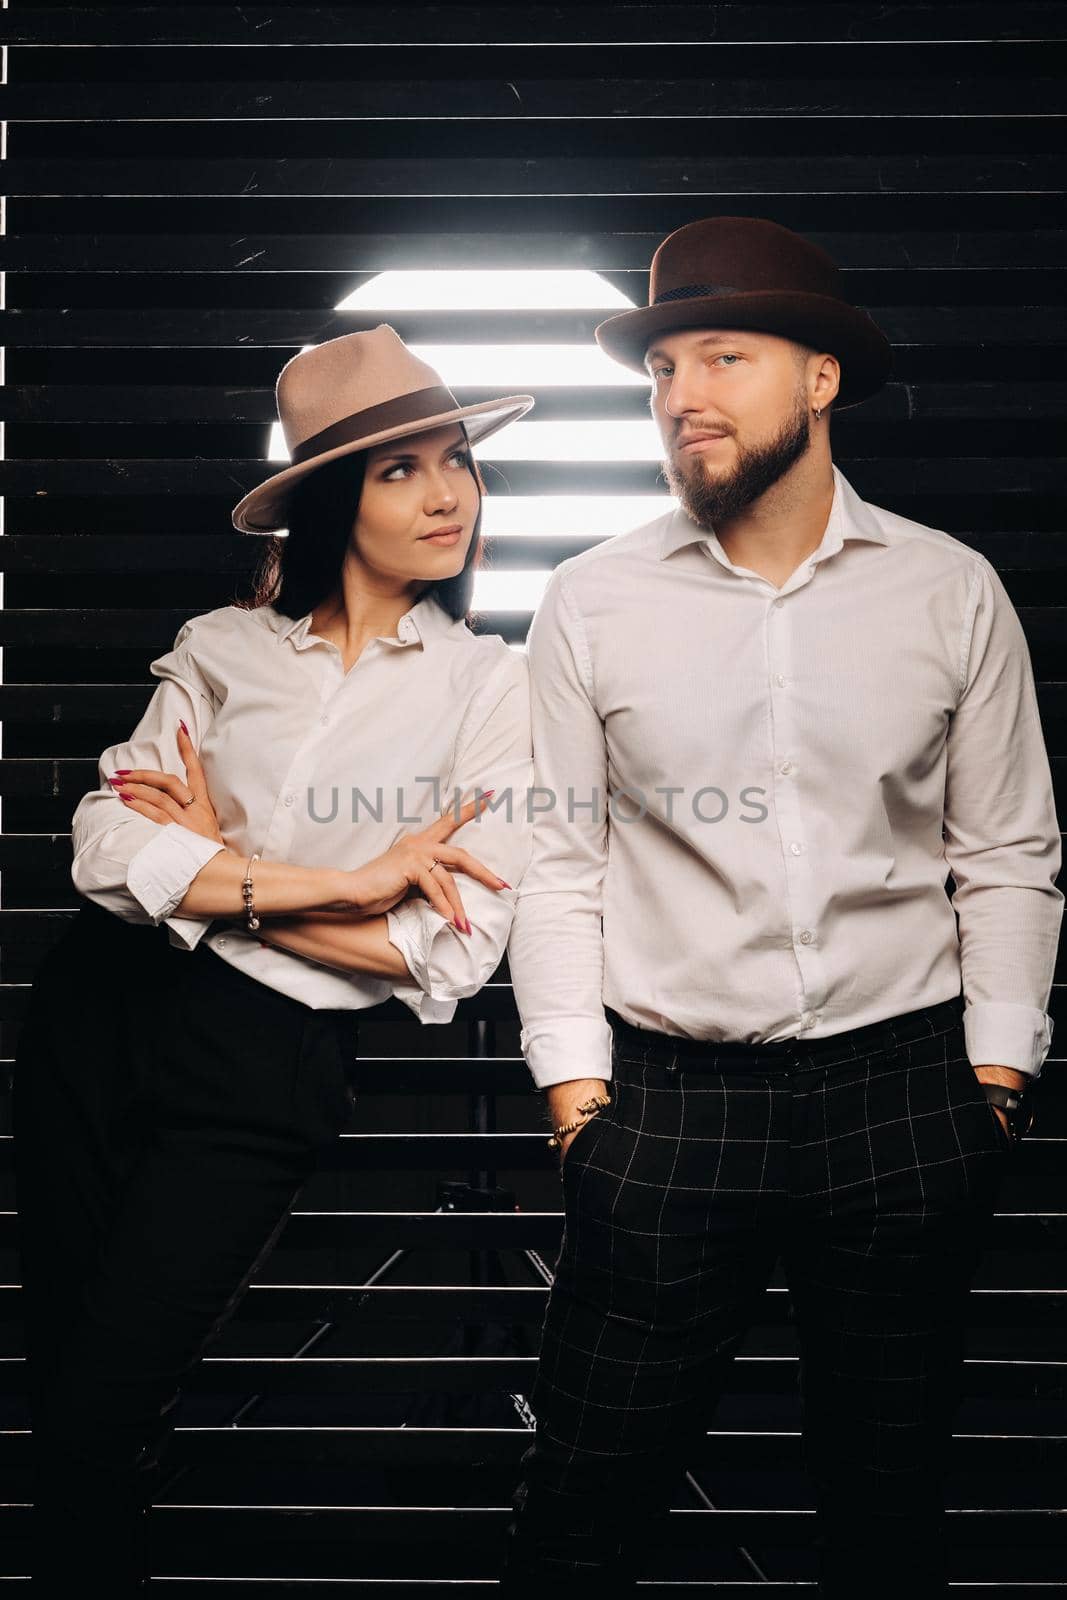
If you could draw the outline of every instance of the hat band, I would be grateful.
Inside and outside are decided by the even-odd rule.
[[[412,422],[420,421],[459,408],[459,402],[446,386],[441,385],[410,392],[343,418],[293,447],[290,453],[290,464],[295,465],[340,446]]]
[[[697,284],[671,289],[657,295],[651,304],[655,305],[676,300],[704,297],[722,297],[734,294],[744,293],[745,291],[735,286]]]

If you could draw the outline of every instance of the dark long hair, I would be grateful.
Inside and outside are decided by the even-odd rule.
[[[288,536],[271,535],[253,577],[251,597],[242,604],[250,610],[271,603],[279,613],[295,620],[311,611],[340,586],[342,567],[363,491],[368,457],[364,450],[335,457],[299,479],[286,504]],[[425,584],[416,599],[433,595],[452,618],[470,621],[474,576],[483,561],[482,514],[485,486],[473,457],[469,468],[479,488],[479,507],[464,566],[456,576]]]

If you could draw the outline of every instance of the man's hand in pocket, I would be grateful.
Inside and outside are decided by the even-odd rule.
[[[611,1094],[609,1082],[597,1079],[575,1079],[551,1085],[546,1091],[547,1107],[553,1130],[557,1127],[575,1120],[578,1115],[578,1106],[587,1103],[593,1096],[606,1096]],[[584,1116],[578,1126],[561,1137],[558,1154],[561,1169],[565,1159],[567,1149],[589,1118]]]

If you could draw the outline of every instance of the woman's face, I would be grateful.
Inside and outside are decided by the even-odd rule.
[[[479,488],[472,471],[472,458],[461,426],[450,424],[373,447],[368,452],[365,479],[352,537],[357,555],[365,565],[386,576],[408,582],[418,580],[432,582],[456,576],[464,567],[480,504]]]

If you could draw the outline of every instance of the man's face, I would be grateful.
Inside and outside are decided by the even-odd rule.
[[[811,408],[807,386],[808,361],[817,354],[777,335],[741,330],[699,328],[673,331],[653,338],[644,359],[652,381],[652,408],[667,453],[663,468],[670,487],[693,522],[707,530],[738,515],[787,472],[811,445]]]

